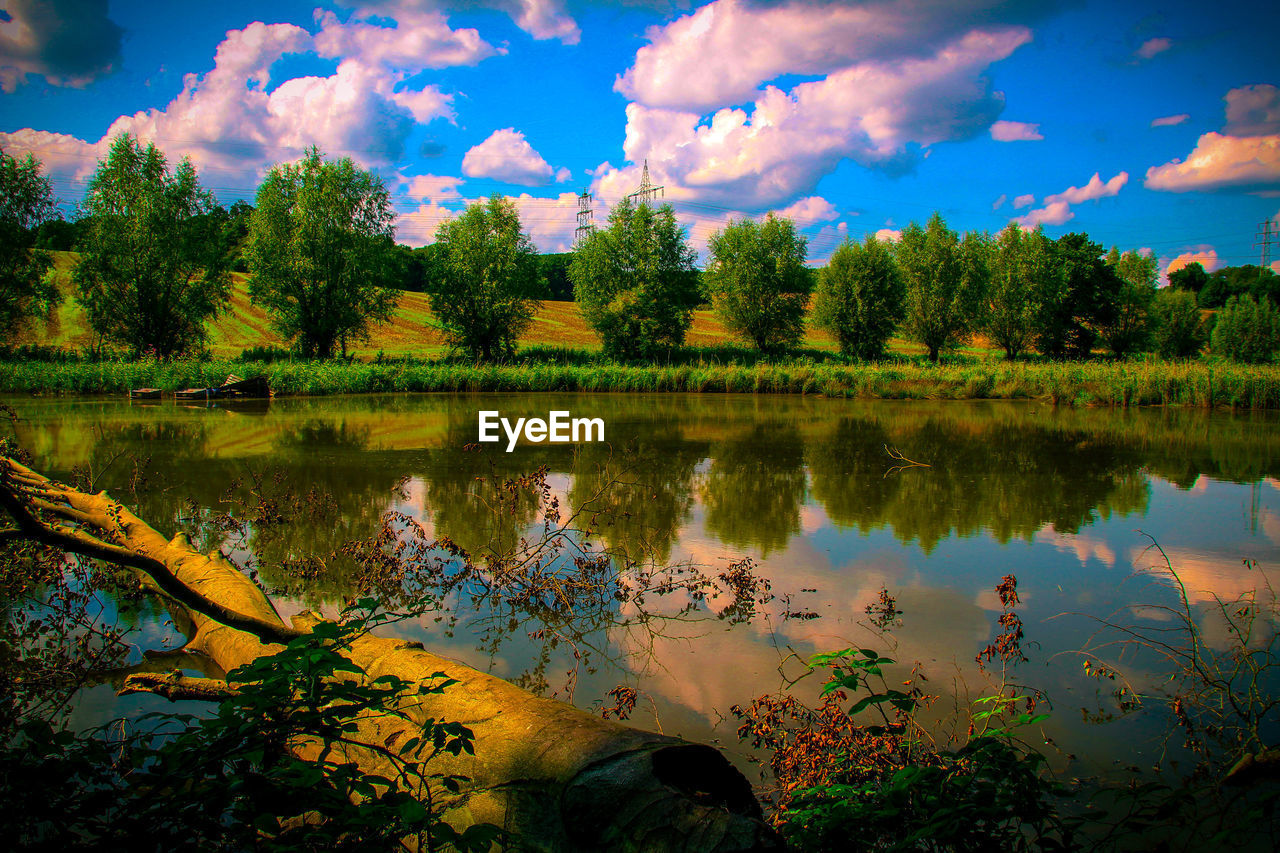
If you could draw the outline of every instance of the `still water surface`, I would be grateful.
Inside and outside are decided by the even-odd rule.
[[[63,480],[86,467],[129,503],[132,458],[147,460],[136,498],[142,516],[166,533],[181,526],[219,542],[202,521],[228,509],[227,490],[259,478],[265,491],[286,482],[313,497],[287,524],[224,544],[282,594],[282,610],[332,606],[352,589],[340,559],[301,580],[282,567],[303,556],[330,553],[352,538],[372,536],[385,512],[398,510],[476,554],[537,522],[527,503],[495,518],[486,503],[488,484],[546,466],[552,493],[567,510],[608,507],[596,539],[623,554],[701,566],[711,577],[749,555],[774,596],[750,619],[717,618],[723,599],[670,619],[692,601],[682,593],[579,612],[575,624],[549,624],[519,609],[472,607],[467,595],[451,595],[445,610],[396,627],[436,651],[587,707],[599,707],[616,684],[640,691],[633,723],[737,749],[730,707],[778,687],[813,652],[876,644],[902,663],[920,662],[947,703],[980,692],[984,682],[973,658],[992,637],[1000,605],[992,587],[1006,574],[1016,574],[1031,656],[1017,680],[1046,690],[1054,706],[1048,732],[1079,773],[1096,773],[1118,762],[1151,763],[1159,758],[1163,718],[1139,715],[1100,726],[1088,719],[1109,708],[1075,654],[1098,628],[1090,616],[1132,621],[1159,616],[1140,606],[1176,602],[1148,546],[1154,538],[1178,569],[1195,603],[1234,597],[1258,585],[1259,570],[1280,567],[1280,422],[1274,415],[1172,410],[1069,410],[1036,403],[843,401],[790,397],[635,395],[476,394],[289,399],[232,407],[140,406],[117,400],[9,399],[22,418],[16,430],[40,469]],[[560,410],[605,419],[606,444],[473,448],[480,408],[514,419]],[[869,633],[865,610],[883,587],[895,594],[904,620],[889,641]],[[161,612],[139,618],[138,646],[178,645]],[[83,697],[85,716],[130,713],[103,688]],[[1162,673],[1135,659],[1135,676],[1154,686]],[[814,700],[820,686],[811,678],[792,689]],[[888,451],[927,465],[903,467]]]

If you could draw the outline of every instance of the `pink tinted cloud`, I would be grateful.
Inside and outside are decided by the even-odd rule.
[[[458,188],[463,182],[462,178],[451,176],[441,176],[425,174],[405,178],[404,194],[412,199],[420,201],[431,201],[456,200],[461,198],[461,194]]]
[[[1173,44],[1172,39],[1161,37],[1147,40],[1136,50],[1134,56],[1140,59],[1148,60],[1161,53],[1170,49]]]
[[[380,65],[390,70],[413,73],[423,70],[465,65],[474,65],[486,58],[507,52],[485,42],[475,29],[451,30],[443,13],[433,11],[397,10],[391,27],[368,21],[374,10],[360,9],[344,24],[333,12],[316,10],[321,29],[315,37],[315,49],[322,57],[357,58],[370,65]]]
[[[1234,136],[1262,136],[1280,133],[1280,87],[1264,84],[1239,87],[1229,91],[1225,97],[1226,105],[1226,124],[1222,132]]]
[[[41,75],[50,86],[81,88],[116,69],[121,59],[122,28],[109,18],[107,0],[11,0],[3,5],[8,19],[0,22],[0,91],[11,93],[26,82],[29,74]]]
[[[241,29],[229,31],[216,49],[213,68],[202,74],[186,74],[181,92],[166,106],[116,118],[96,144],[66,136],[28,131],[8,136],[51,165],[75,176],[89,173],[114,136],[127,132],[161,147],[171,162],[187,156],[197,165],[206,184],[222,188],[251,189],[272,164],[297,158],[312,144],[331,156],[349,155],[366,167],[383,167],[399,159],[412,128],[439,118],[452,119],[451,97],[433,86],[404,88],[405,71],[388,71],[377,56],[345,58],[332,75],[298,77],[286,80],[270,90],[272,66],[285,55],[316,52],[316,39],[304,29],[293,25],[253,23]],[[372,50],[369,35],[356,38],[362,50]]]
[[[1006,35],[1015,30],[1031,37],[1022,25],[1036,13],[1024,4],[1003,3],[998,0],[971,0],[942,4],[919,0],[903,0],[893,3],[755,3],[744,0],[719,0],[646,33],[650,43],[638,50],[633,65],[615,81],[615,89],[630,99],[654,107],[702,112],[717,107],[756,100],[757,87],[784,74],[826,74],[854,65],[868,63],[893,64],[937,52],[976,30],[975,19],[991,35]]]
[[[1178,255],[1167,263],[1161,273],[1161,281],[1167,283],[1168,275],[1194,263],[1198,263],[1208,272],[1212,272],[1223,266],[1214,247],[1207,245],[1200,245]]]
[[[800,227],[820,222],[828,222],[838,218],[839,214],[834,205],[829,201],[819,196],[809,196],[800,199],[787,206],[775,211],[776,215],[781,218],[791,219]]]
[[[1018,209],[1034,204],[1035,198],[1034,194],[1023,194],[1014,198],[1013,203],[1013,208]]]
[[[1194,149],[1185,159],[1176,158],[1167,163],[1149,168],[1146,174],[1145,186],[1150,189],[1176,192],[1199,191],[1210,192],[1217,191],[1272,192],[1280,188],[1280,89],[1271,85],[1254,85],[1232,89],[1224,96],[1226,121],[1222,132],[1210,132],[1200,136]]]
[[[416,14],[471,10],[477,7],[494,9],[509,15],[515,24],[537,40],[558,39],[567,44],[577,44],[580,38],[580,31],[576,22],[568,13],[562,0],[339,0],[340,5],[357,7],[364,16],[374,15],[402,20]]]
[[[1022,141],[1037,141],[1045,139],[1039,132],[1039,124],[1026,123],[1001,120],[995,122],[990,129],[991,136],[994,140],[1003,142]]]
[[[1128,172],[1122,171],[1106,182],[1101,181],[1100,173],[1096,173],[1083,187],[1073,186],[1059,193],[1049,195],[1044,198],[1042,207],[1032,210],[1020,217],[1016,217],[1011,221],[1026,229],[1031,229],[1040,224],[1059,225],[1073,219],[1075,215],[1070,206],[1087,201],[1116,196],[1127,183],[1129,178]]]
[[[494,131],[486,140],[468,150],[462,162],[462,172],[469,177],[487,177],[528,186],[544,186],[553,179],[554,169],[529,143],[522,132],[509,128]]]
[[[1189,114],[1182,114],[1172,115],[1153,119],[1150,124],[1151,127],[1158,127],[1175,126],[1183,123],[1190,118]]]
[[[648,159],[651,171],[657,168],[669,186],[689,189],[705,200],[762,208],[811,192],[818,180],[845,158],[895,174],[910,170],[920,155],[908,148],[970,137],[989,127],[1003,106],[1003,95],[993,92],[983,72],[992,63],[1008,56],[1030,38],[1027,32],[1008,30],[995,33],[974,30],[935,54],[891,63],[865,63],[842,69],[820,80],[798,84],[788,92],[769,85],[749,109],[724,108],[704,120],[698,113],[659,108],[637,103],[628,104],[624,152],[633,164]],[[632,166],[621,182],[635,183]]]
[[[1150,189],[1177,192],[1231,190],[1258,191],[1280,187],[1280,135],[1237,137],[1211,132],[1201,136],[1195,148],[1185,160],[1175,159],[1165,164],[1148,168],[1144,185]]]

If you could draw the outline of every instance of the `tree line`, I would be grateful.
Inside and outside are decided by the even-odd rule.
[[[1170,287],[1157,288],[1157,261],[1144,253],[1104,249],[1081,232],[1056,238],[1010,225],[997,234],[953,232],[936,212],[925,225],[908,225],[896,241],[845,241],[817,272],[807,267],[807,241],[785,217],[732,221],[711,237],[703,270],[672,207],[620,202],[571,254],[538,255],[512,202],[499,195],[470,205],[461,215],[440,225],[432,244],[415,251],[394,242],[394,211],[382,180],[347,158],[330,160],[311,147],[299,161],[271,168],[251,204],[240,201],[224,209],[201,183],[189,159],[171,168],[156,146],[122,134],[93,174],[77,220],[62,221],[38,160],[0,155],[0,333],[10,337],[28,318],[46,316],[61,297],[49,278],[49,247],[76,251],[75,293],[97,338],[158,359],[201,351],[207,322],[228,305],[232,271],[247,273],[250,299],[269,314],[274,331],[304,357],[334,357],[390,319],[403,289],[423,291],[448,343],[481,361],[510,357],[543,298],[574,298],[610,357],[642,360],[683,344],[696,308],[709,303],[725,328],[762,352],[779,354],[800,345],[807,321],[832,334],[844,356],[879,359],[895,334],[924,346],[930,361],[982,334],[1011,360],[1034,351],[1052,359],[1085,358],[1102,346],[1118,357],[1151,350],[1167,358],[1193,358],[1210,342],[1213,352],[1242,361],[1270,361],[1280,347],[1280,276],[1259,267],[1232,267],[1210,275],[1197,263],[1170,274]]]

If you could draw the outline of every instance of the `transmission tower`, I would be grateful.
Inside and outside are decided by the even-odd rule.
[[[578,197],[577,226],[574,233],[573,249],[577,249],[595,229],[593,221],[592,194],[584,190]]]
[[[1261,248],[1261,269],[1267,269],[1270,259],[1270,246],[1273,241],[1280,245],[1280,224],[1272,219],[1268,219],[1259,224],[1254,246]]]
[[[664,186],[653,186],[650,179],[646,158],[643,168],[640,187],[637,191],[630,194],[625,198],[630,199],[636,199],[639,204],[647,204],[654,199],[660,197],[664,197]]]

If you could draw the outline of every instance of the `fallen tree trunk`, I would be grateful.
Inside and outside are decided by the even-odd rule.
[[[446,801],[444,818],[459,829],[475,823],[493,823],[518,837],[521,848],[548,850],[666,850],[717,851],[775,849],[781,846],[763,820],[747,780],[714,748],[605,721],[564,703],[536,696],[502,680],[427,651],[420,643],[363,635],[352,642],[348,655],[371,680],[388,674],[413,684],[429,683],[438,672],[459,682],[440,694],[414,697],[401,708],[407,720],[390,715],[361,719],[354,740],[369,746],[349,754],[365,771],[396,778],[384,747],[420,735],[429,719],[460,722],[474,732],[475,755],[440,754],[425,768],[432,773],[466,776],[470,780],[461,794]],[[147,584],[182,605],[194,628],[185,650],[205,655],[226,671],[282,649],[280,645],[311,630],[320,617],[304,613],[287,626],[266,594],[218,553],[198,554],[183,534],[167,539],[104,492],[87,494],[52,481],[7,457],[0,462],[0,502],[18,525],[3,535],[24,537],[137,570]],[[206,680],[130,676],[124,687],[181,696],[217,697],[217,685]]]

